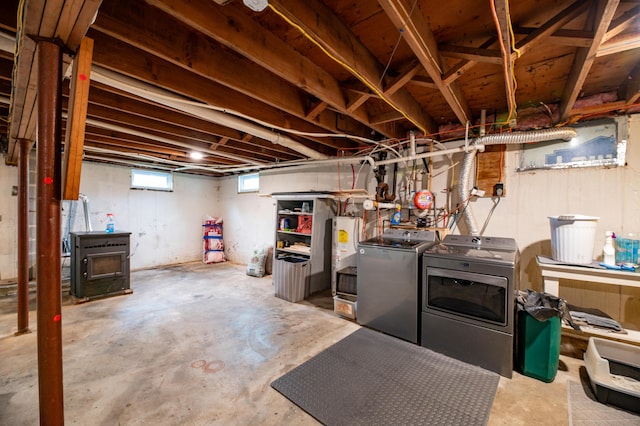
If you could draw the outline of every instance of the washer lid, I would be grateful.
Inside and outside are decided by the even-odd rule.
[[[514,239],[510,238],[461,235],[447,235],[442,242],[431,247],[425,251],[425,255],[435,255],[441,257],[446,257],[464,259],[475,259],[490,262],[513,264],[517,261],[519,254],[517,245]]]

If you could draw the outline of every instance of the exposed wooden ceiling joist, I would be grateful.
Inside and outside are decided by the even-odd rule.
[[[560,107],[560,116],[562,120],[566,120],[569,116],[577,98],[581,90],[594,61],[598,50],[614,16],[619,0],[603,0],[595,2],[593,22],[589,24],[593,26],[585,30],[593,30],[594,34],[592,46],[585,48],[578,48],[575,57],[563,95]]]
[[[239,56],[213,42],[202,33],[192,31],[166,14],[157,9],[149,7],[130,7],[128,1],[113,0],[104,5],[93,29],[162,59],[212,81],[302,119],[307,119],[308,97],[304,91],[273,74],[265,71],[262,67]],[[325,131],[337,133],[335,112],[325,109],[314,116],[312,123]],[[353,123],[351,131],[362,136],[368,135],[368,129],[364,126]]]
[[[429,26],[423,14],[414,12],[413,2],[405,0],[380,0],[379,2],[396,27],[415,54],[420,62],[440,91],[460,122],[465,123],[472,120],[472,115],[466,102],[455,80],[448,85],[443,82],[442,76],[446,71],[440,61],[437,43]]]
[[[160,9],[219,42],[298,87],[303,88],[317,98],[326,102],[333,108],[365,124],[369,124],[367,112],[358,110],[350,112],[346,110],[346,96],[335,78],[275,36],[263,30],[256,22],[237,10],[218,6],[208,0],[196,0],[188,3],[177,0],[148,0],[148,3]],[[398,137],[403,133],[393,126],[375,128],[380,133],[388,137]]]
[[[349,70],[349,72],[373,91],[396,111],[400,117],[410,121],[412,125],[430,133],[435,130],[434,123],[407,91],[399,87],[385,94],[384,80],[384,66],[375,57],[343,23],[325,6],[320,1],[310,0],[304,3],[272,0],[273,9],[297,26],[316,44],[320,45],[325,52]]]
[[[418,0],[363,0],[356,2],[270,0],[271,7],[257,14],[238,0],[221,4],[207,0],[110,0],[102,4],[97,0],[28,0],[23,20],[17,20],[19,0],[6,0],[0,12],[0,147],[10,146],[4,161],[15,161],[16,136],[35,135],[34,105],[36,92],[29,78],[35,67],[31,34],[60,39],[66,45],[63,68],[72,61],[81,38],[87,34],[95,38],[93,67],[112,76],[91,80],[87,115],[106,130],[93,124],[87,128],[85,158],[122,164],[147,164],[162,168],[216,175],[242,170],[235,166],[253,161],[269,166],[309,158],[324,158],[359,151],[384,138],[404,138],[410,129],[422,126],[435,133],[477,121],[483,109],[499,117],[518,103],[519,110],[542,103],[553,108],[563,106],[564,120],[575,121],[606,112],[616,114],[637,111],[640,40],[638,1],[576,0],[523,0],[509,2],[497,0],[500,31],[507,55],[502,54],[489,4],[458,0],[441,3]],[[236,160],[208,154],[198,169],[187,153],[200,148],[237,156]],[[122,85],[124,83],[172,98],[170,103]],[[515,100],[504,92],[509,91],[509,74],[518,79]],[[601,95],[605,102],[595,108],[585,97]],[[225,119],[232,110],[244,116],[240,122]],[[14,58],[15,33],[24,43]],[[67,109],[68,81],[64,82],[63,114]],[[506,37],[509,21],[514,26],[514,40]],[[540,125],[558,124],[545,116]],[[523,119],[523,129],[531,122]]]
[[[57,39],[69,50],[75,52],[97,13],[102,0],[65,1],[61,0],[33,0],[24,3],[23,18],[22,22],[18,22],[18,37],[19,53],[16,63],[14,86],[11,103],[9,149],[6,163],[16,165],[18,152],[16,140],[24,139],[33,141],[35,137],[36,121],[36,113],[35,109],[37,88],[36,83],[37,62],[35,53],[36,43],[32,38]]]

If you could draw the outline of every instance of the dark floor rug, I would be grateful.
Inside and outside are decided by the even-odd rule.
[[[424,348],[363,327],[273,382],[271,386],[323,424],[330,425],[395,425],[428,424],[451,425],[486,425],[499,381],[498,374],[453,359]]]

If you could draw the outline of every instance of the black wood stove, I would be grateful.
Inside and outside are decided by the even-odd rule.
[[[71,233],[71,295],[80,301],[87,301],[92,299],[121,294],[131,293],[130,284],[130,232],[117,231],[112,233],[101,231]]]

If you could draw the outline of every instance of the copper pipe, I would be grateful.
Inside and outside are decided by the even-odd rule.
[[[17,330],[16,335],[24,334],[29,332],[29,287],[28,264],[29,235],[28,234],[28,207],[29,185],[28,179],[29,171],[29,155],[31,148],[31,141],[23,139],[19,141],[20,145],[18,169],[19,178],[18,185],[18,275],[17,298]]]
[[[36,210],[37,240],[36,246],[37,264],[37,328],[40,425],[64,425],[63,400],[61,323],[61,237],[60,224],[61,188],[61,90],[62,73],[61,69],[62,55],[60,46],[50,41],[39,41],[37,46],[38,50],[38,85],[37,178],[36,182],[37,198]]]

